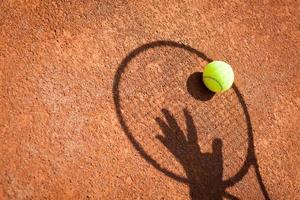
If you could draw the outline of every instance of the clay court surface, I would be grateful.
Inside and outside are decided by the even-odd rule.
[[[300,39],[300,2],[295,0],[231,1],[90,1],[44,1],[34,0],[22,1],[0,1],[0,199],[173,199],[253,199],[295,200],[300,198],[299,114],[300,100],[300,61],[299,57]],[[223,60],[231,64],[235,73],[235,86],[227,92],[215,95],[206,90],[201,83],[201,70],[211,60]]]

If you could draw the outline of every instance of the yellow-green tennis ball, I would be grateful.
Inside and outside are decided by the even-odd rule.
[[[223,92],[231,88],[232,85],[234,80],[234,74],[232,69],[230,65],[222,61],[213,61],[205,66],[203,72],[203,80],[206,87],[210,90],[214,92]]]

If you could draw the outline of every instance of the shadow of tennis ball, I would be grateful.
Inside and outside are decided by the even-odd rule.
[[[204,85],[203,78],[203,73],[201,72],[195,72],[189,76],[186,84],[188,93],[194,98],[197,100],[203,101],[207,101],[213,98],[215,94],[215,93],[211,91]]]

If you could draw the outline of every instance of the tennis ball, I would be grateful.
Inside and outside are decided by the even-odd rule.
[[[213,61],[208,64],[204,67],[203,74],[203,81],[206,87],[210,90],[214,92],[223,92],[227,90],[232,86],[234,79],[234,74],[232,69],[230,65],[222,61]]]

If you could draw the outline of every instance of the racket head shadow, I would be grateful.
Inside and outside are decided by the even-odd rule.
[[[173,113],[179,121],[185,121],[182,117],[182,108],[186,107],[190,110],[194,117],[197,125],[197,130],[201,130],[201,138],[206,140],[198,142],[201,149],[210,152],[213,139],[220,138],[225,141],[224,147],[228,146],[231,148],[224,148],[224,186],[228,187],[233,185],[244,177],[251,165],[256,162],[254,151],[252,128],[250,118],[245,102],[236,85],[226,93],[219,95],[211,95],[205,94],[207,97],[202,97],[197,94],[198,98],[191,100],[191,85],[194,82],[189,82],[189,77],[200,69],[199,63],[204,66],[204,64],[213,61],[203,53],[189,46],[172,41],[155,41],[141,46],[135,49],[126,56],[122,61],[115,75],[113,86],[113,95],[117,116],[123,130],[133,146],[145,160],[158,170],[162,172],[166,175],[180,182],[188,183],[185,173],[172,154],[168,153],[166,148],[154,137],[160,134],[159,127],[154,119],[161,114],[161,109],[165,107]],[[178,63],[183,63],[185,67],[179,66]],[[229,117],[235,116],[234,120]],[[240,148],[242,151],[235,151]],[[220,115],[219,110],[223,110]],[[231,112],[236,112],[233,116]],[[184,123],[179,125],[184,127]],[[145,136],[150,138],[145,140]],[[229,166],[234,166],[226,169]]]

